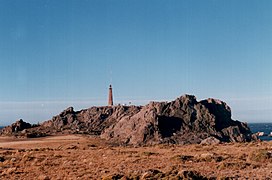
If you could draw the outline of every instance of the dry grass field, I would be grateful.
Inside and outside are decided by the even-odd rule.
[[[272,142],[236,143],[223,144],[207,146],[201,145],[160,145],[144,147],[122,147],[112,145],[98,138],[78,135],[63,135],[32,139],[26,139],[0,138],[0,179],[83,179],[202,179],[272,179]]]

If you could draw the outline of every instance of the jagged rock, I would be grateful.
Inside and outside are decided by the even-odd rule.
[[[25,122],[21,119],[17,121],[11,125],[6,127],[1,130],[1,134],[5,135],[9,135],[13,133],[17,133],[26,129],[28,129],[32,127],[33,126],[29,123]]]
[[[116,120],[126,116],[131,116],[139,111],[140,107],[134,106],[119,106],[109,107],[93,107],[79,111],[75,112],[71,106],[58,115],[53,117],[53,119],[42,124],[43,127],[47,127],[55,129],[58,131],[62,131],[66,130],[73,133],[80,132],[89,134],[100,135],[102,131],[110,126],[116,122]]]
[[[230,107],[220,100],[210,99],[198,102],[196,100],[195,96],[185,95],[178,98],[174,101],[168,103],[164,102],[152,102],[142,108],[138,113],[128,117],[124,117],[120,119],[114,124],[108,128],[102,133],[101,137],[110,140],[114,140],[121,143],[138,145],[145,144],[172,143],[182,144],[195,143],[199,143],[203,140],[211,136],[212,136],[223,142],[242,142],[249,141],[253,138],[250,130],[246,124],[231,119],[231,112]]]
[[[47,134],[68,133],[79,133],[97,135],[105,139],[116,143],[123,144],[141,145],[148,144],[171,143],[181,144],[200,143],[204,140],[210,137],[216,138],[221,142],[241,142],[250,141],[255,138],[246,124],[231,119],[231,109],[226,103],[215,99],[209,99],[198,102],[195,96],[189,95],[184,95],[171,102],[151,102],[145,106],[115,106],[93,107],[79,111],[75,111],[71,106],[50,120],[43,123],[39,126],[28,129],[24,133],[27,137],[36,136],[43,136]],[[15,125],[4,129],[3,134],[6,132],[13,133]],[[21,131],[27,128],[22,128],[16,125],[17,129]]]
[[[69,107],[58,115],[53,117],[52,121],[53,123],[53,127],[56,129],[61,130],[66,126],[68,126],[68,128],[78,128],[78,122],[76,118],[75,113],[73,109],[73,107]]]
[[[209,137],[207,138],[203,140],[202,140],[200,144],[204,145],[208,145],[219,144],[220,142],[221,141],[214,137]]]

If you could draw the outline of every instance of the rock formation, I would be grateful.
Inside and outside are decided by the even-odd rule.
[[[229,106],[225,103],[221,101],[212,99],[197,102],[195,96],[185,95],[171,102],[152,102],[145,106],[135,115],[128,117],[122,117],[119,121],[108,128],[102,133],[101,137],[110,140],[115,140],[118,142],[137,145],[142,144],[174,143],[180,144],[195,143],[199,143],[203,140],[209,137],[213,137],[223,142],[243,142],[252,140],[252,133],[245,123],[242,123],[231,119],[231,111]]]
[[[58,115],[53,117],[52,120],[47,121],[41,124],[41,128],[43,128],[57,132],[79,133],[89,134],[96,135],[101,135],[102,131],[114,124],[120,119],[125,116],[131,116],[135,114],[139,111],[141,107],[135,106],[106,106],[104,107],[93,107],[79,111],[74,111],[72,107],[68,108]]]
[[[33,126],[29,123],[24,122],[22,119],[19,120],[9,126],[6,127],[1,130],[1,134],[5,135],[9,135],[15,133],[17,133],[26,129],[28,129],[32,127]]]
[[[93,107],[79,111],[76,111],[71,107],[65,110],[61,113],[50,120],[43,123],[39,126],[34,128],[28,129],[29,132],[43,132],[43,134],[70,133],[80,133],[96,135],[115,143],[122,144],[142,145],[147,144],[172,143],[178,144],[199,143],[206,139],[213,139],[214,142],[244,142],[253,140],[255,138],[246,124],[241,122],[232,120],[230,107],[225,103],[219,100],[209,99],[198,102],[194,96],[188,95],[184,95],[171,102],[151,102],[145,106],[115,106]]]

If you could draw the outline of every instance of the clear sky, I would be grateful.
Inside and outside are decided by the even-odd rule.
[[[0,125],[6,125],[20,118],[32,123],[46,120],[57,114],[67,107],[72,105],[77,110],[95,105],[106,105],[109,83],[113,84],[114,97],[115,103],[122,103],[145,104],[152,100],[172,100],[186,93],[196,95],[199,100],[210,97],[217,98],[227,102],[231,106],[233,113],[233,118],[248,122],[272,122],[272,0],[116,0],[0,0]]]

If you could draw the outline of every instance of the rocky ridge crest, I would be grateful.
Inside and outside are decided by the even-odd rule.
[[[93,107],[79,111],[75,111],[71,106],[58,115],[36,127],[30,127],[26,128],[28,133],[41,134],[76,133],[96,135],[109,141],[121,144],[127,144],[138,145],[168,143],[181,144],[199,143],[208,138],[218,139],[221,142],[244,142],[256,139],[252,134],[247,124],[237,121],[231,119],[231,109],[225,102],[211,98],[198,102],[195,96],[189,95],[184,95],[171,102],[151,102],[145,106],[115,106]],[[1,134],[9,135],[5,127]],[[16,134],[21,133],[24,129],[20,129]],[[10,134],[15,133],[10,131]]]

